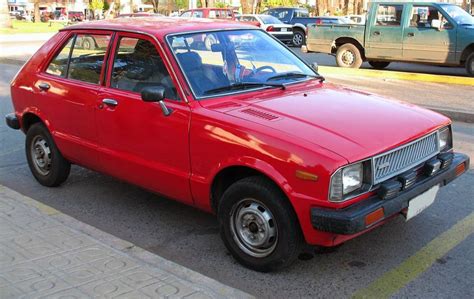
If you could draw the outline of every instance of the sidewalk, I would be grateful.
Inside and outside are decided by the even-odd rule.
[[[212,279],[158,256],[76,220],[52,208],[0,185],[0,295],[1,299],[22,297],[49,298],[82,298],[87,297],[104,298],[252,298],[248,294],[222,284]]]

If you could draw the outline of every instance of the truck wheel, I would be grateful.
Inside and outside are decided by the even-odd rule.
[[[91,37],[84,37],[82,43],[82,48],[88,50],[94,50],[95,48],[95,43],[93,38]]]
[[[31,171],[36,180],[42,185],[50,187],[58,186],[68,178],[70,171],[70,164],[62,155],[59,151],[45,125],[41,123],[35,123],[27,130],[25,147],[28,164]]]
[[[272,182],[262,177],[255,176],[239,180],[228,188],[223,195],[218,206],[218,216],[221,234],[224,244],[236,260],[243,265],[254,270],[264,272],[280,269],[290,264],[298,257],[302,243],[302,235],[296,215],[286,197]]]
[[[469,76],[470,76],[474,77],[474,52],[468,56],[468,57],[466,61],[466,70]]]
[[[361,65],[363,61],[362,58],[360,51],[355,45],[348,43],[346,43],[338,48],[336,55],[336,62],[339,67],[352,68],[360,68]]]
[[[368,62],[373,68],[381,70],[387,67],[390,63],[391,62],[381,61],[368,61]]]
[[[294,32],[292,41],[294,46],[296,47],[300,47],[304,45],[305,43],[305,33],[301,30],[295,30]]]

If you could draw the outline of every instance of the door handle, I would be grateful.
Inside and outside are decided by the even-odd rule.
[[[373,34],[374,35],[378,36],[381,35],[380,31],[374,31]]]
[[[107,98],[105,99],[104,100],[103,98],[102,103],[107,105],[110,106],[114,107],[118,105],[118,102],[116,100]]]
[[[50,85],[47,83],[40,83],[38,86],[40,90],[45,91],[49,90],[50,89]]]
[[[415,33],[408,33],[407,36],[410,37],[414,37],[415,35]]]

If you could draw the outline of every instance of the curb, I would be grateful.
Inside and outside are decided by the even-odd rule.
[[[474,123],[474,113],[470,113],[456,110],[449,110],[441,108],[426,106],[421,106],[427,109],[428,109],[446,116],[455,121],[463,122],[468,123]]]
[[[416,73],[412,73],[396,71],[390,71],[367,69],[355,69],[335,67],[325,66],[319,66],[320,73],[324,75],[324,74],[335,75],[355,75],[369,77],[373,77],[387,79],[391,79],[428,82],[435,83],[452,84],[461,85],[474,86],[474,78],[457,76],[445,75],[439,75]]]
[[[134,245],[134,244],[109,234],[87,224],[73,218],[51,207],[15,191],[7,187],[0,184],[0,190],[4,191],[12,198],[20,203],[29,207],[40,213],[57,221],[69,229],[78,232],[87,236],[102,244],[131,258],[139,261],[150,267],[154,267],[171,274],[183,280],[185,280],[212,294],[218,298],[255,298],[255,297],[238,289],[226,285],[211,278],[152,253]]]

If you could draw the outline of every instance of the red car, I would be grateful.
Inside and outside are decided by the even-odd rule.
[[[222,19],[226,19],[235,20],[235,15],[233,10],[232,9],[222,8],[195,8],[197,9],[193,9],[185,11],[179,16],[188,18],[190,17],[195,18],[199,18]]]
[[[310,66],[263,30],[244,24],[214,21],[164,18],[133,18],[85,23],[64,28],[43,46],[25,65],[11,83],[11,94],[15,111],[5,117],[8,125],[25,133],[27,162],[34,176],[40,184],[51,187],[60,185],[68,178],[71,164],[77,164],[118,178],[217,215],[224,243],[235,258],[244,265],[259,271],[275,270],[291,263],[298,255],[304,243],[328,247],[337,245],[369,231],[402,213],[409,220],[432,203],[439,188],[465,172],[469,166],[469,157],[453,151],[451,121],[440,114],[409,104],[387,100],[376,96],[329,84]],[[92,49],[82,48],[81,42],[86,36],[109,43]],[[215,40],[208,50],[202,41],[211,34]]]

